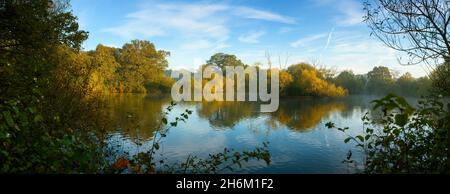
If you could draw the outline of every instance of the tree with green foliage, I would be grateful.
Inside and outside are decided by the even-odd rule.
[[[389,69],[385,67],[375,67],[372,71],[367,74],[360,75],[356,75],[349,71],[343,71],[331,81],[337,85],[346,88],[349,92],[349,94],[361,94],[384,95],[388,93],[395,93],[406,96],[417,97],[424,96],[430,93],[431,85],[431,80],[427,77],[415,78],[408,72],[396,79],[394,77]]]
[[[81,43],[87,38],[87,32],[78,30],[78,24],[74,15],[69,11],[69,4],[65,1],[36,0],[30,1],[5,0],[0,5],[0,129],[0,172],[14,173],[33,172],[49,173],[56,172],[96,172],[102,162],[98,156],[98,151],[94,141],[78,130],[86,130],[91,123],[87,120],[82,120],[91,115],[88,99],[80,96],[85,96],[87,79],[77,76],[87,75],[90,69],[85,55],[78,55]],[[68,74],[56,74],[63,71]],[[54,80],[64,80],[64,82],[58,82]]]
[[[425,96],[430,93],[431,85],[431,80],[427,77],[415,78],[409,73],[405,73],[397,79],[395,83],[396,93],[400,95],[407,96],[417,96],[415,97]]]
[[[234,66],[232,67],[239,66],[246,66],[245,64],[234,55],[222,53],[216,53],[208,60],[206,65],[216,66],[223,70],[225,70],[225,66]]]
[[[52,1],[46,0],[26,1],[4,0],[0,6],[0,90],[0,101],[3,101],[5,96],[16,96],[29,91],[29,87],[35,84],[34,78],[39,79],[45,76],[42,71],[48,72],[53,66],[49,58],[55,48],[62,44],[67,45],[76,50],[80,48],[81,42],[87,39],[87,32],[78,30],[78,24],[75,17],[71,13],[66,11],[69,5],[64,1]]]
[[[159,79],[164,75],[164,71],[168,64],[166,57],[170,55],[170,53],[162,50],[157,50],[153,44],[148,41],[134,40],[130,43],[126,43],[119,51],[117,59],[120,65],[117,71],[119,75],[120,85],[120,92],[135,92],[139,93],[143,92],[147,92],[147,88],[144,86],[154,83],[158,83]]]
[[[393,75],[390,69],[386,67],[382,66],[377,66],[379,67],[374,67],[372,71],[368,72],[367,77],[368,81],[367,86],[367,90],[369,94],[380,94],[384,95],[392,91],[395,80]]]
[[[436,93],[446,96],[450,96],[450,62],[445,62],[437,67],[435,71],[433,71],[431,75],[432,85]]]
[[[90,85],[95,91],[104,92],[117,92],[119,85],[119,77],[116,71],[120,66],[116,59],[116,55],[118,55],[118,49],[110,47],[105,46],[100,44],[97,47],[95,51],[89,52],[94,70],[92,73],[90,80]]]
[[[344,71],[339,74],[339,75],[334,78],[333,77],[333,82],[337,85],[347,89],[350,95],[351,94],[361,94],[366,91],[365,90],[366,80],[364,76],[360,75],[356,75],[351,71]]]
[[[415,79],[410,73],[405,73],[397,79],[395,84],[397,92],[402,95],[406,95],[412,91],[414,91],[416,90],[415,85],[416,80]]]

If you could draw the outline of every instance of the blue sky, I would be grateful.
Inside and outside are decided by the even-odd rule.
[[[287,59],[289,65],[300,62],[314,62],[339,71],[346,70],[352,70],[356,73],[365,73],[371,70],[374,66],[381,65],[387,66],[401,74],[409,70],[416,77],[426,75],[421,65],[411,66],[401,66],[397,60],[404,55],[386,47],[373,37],[370,37],[370,29],[362,22],[363,12],[361,0],[225,0],[221,1],[143,0],[72,0],[72,10],[78,18],[82,29],[89,31],[90,35],[84,46],[84,50],[93,50],[99,43],[109,46],[120,47],[125,43],[135,39],[149,40],[155,44],[157,48],[171,52],[169,68],[176,69],[183,68],[193,70],[206,61],[213,54],[219,52],[233,54],[249,65],[256,62],[267,63],[266,53],[270,53],[273,65],[284,67]]]

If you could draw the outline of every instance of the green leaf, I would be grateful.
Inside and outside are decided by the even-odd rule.
[[[30,114],[31,113],[35,113],[36,112],[36,108],[34,107],[29,107]]]
[[[356,138],[357,138],[362,142],[364,142],[364,137],[360,135],[356,136]]]
[[[166,118],[162,118],[162,122],[165,126],[167,123],[167,119]]]
[[[8,155],[10,154],[6,151],[2,150],[0,150],[0,153],[6,157],[10,156]]]
[[[404,126],[407,124],[408,119],[408,115],[406,114],[397,114],[395,117],[395,124],[403,127]]]
[[[10,112],[8,111],[3,111],[3,115],[7,124],[9,127],[13,127],[14,125],[14,121],[12,117],[11,116]]]
[[[43,121],[43,119],[42,115],[39,114],[34,117],[34,122],[39,122]]]
[[[349,137],[345,139],[344,142],[345,143],[347,143],[353,138]]]
[[[406,107],[410,107],[409,103],[405,100],[405,98],[398,96],[396,96],[396,100],[398,104],[406,108]]]
[[[176,127],[177,126],[177,122],[172,122],[171,125],[172,127]]]

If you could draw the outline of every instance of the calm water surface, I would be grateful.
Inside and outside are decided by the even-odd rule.
[[[180,103],[169,115],[169,121],[188,109],[194,112],[186,123],[182,123],[169,131],[167,137],[163,139],[158,157],[163,158],[169,162],[182,162],[190,155],[205,157],[209,154],[222,152],[225,147],[238,151],[251,150],[266,141],[270,142],[269,147],[272,163],[268,166],[263,162],[253,161],[234,171],[236,173],[352,173],[357,172],[360,167],[346,164],[342,162],[350,149],[354,150],[354,159],[362,161],[362,155],[353,145],[343,143],[346,135],[336,130],[326,129],[325,124],[331,120],[339,126],[350,126],[349,134],[358,134],[362,132],[362,123],[361,118],[367,111],[373,98],[361,96],[354,96],[337,100],[329,99],[299,98],[281,100],[279,110],[274,113],[259,113],[259,105],[255,103],[245,102]],[[150,147],[155,128],[160,119],[161,112],[170,104],[171,98],[150,98],[140,95],[120,95],[108,97],[111,129],[108,133],[107,138],[108,143],[113,146],[120,146],[122,152],[133,154],[146,150]]]

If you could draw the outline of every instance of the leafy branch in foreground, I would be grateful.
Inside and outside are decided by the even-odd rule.
[[[251,151],[238,152],[233,149],[224,148],[223,152],[215,154],[211,154],[205,159],[189,155],[185,161],[181,163],[169,164],[163,159],[155,162],[155,155],[160,148],[161,143],[164,137],[165,138],[172,127],[177,127],[180,122],[186,122],[193,111],[187,109],[172,121],[169,122],[168,117],[169,114],[177,104],[171,101],[171,104],[167,107],[159,124],[158,129],[154,134],[151,146],[148,151],[139,153],[129,159],[126,157],[121,157],[115,161],[112,167],[113,172],[121,173],[125,172],[138,174],[173,173],[185,174],[212,173],[219,173],[225,170],[233,171],[236,167],[241,168],[244,162],[248,162],[253,159],[266,161],[265,162],[268,166],[272,160],[268,149],[268,142],[264,142],[262,147],[258,147]]]
[[[365,114],[362,119],[364,126],[364,133],[356,136],[350,136],[345,140],[345,144],[351,141],[364,151],[365,155],[364,165],[366,173],[450,173],[450,103],[444,103],[444,99],[432,98],[421,99],[417,108],[412,107],[404,98],[391,94],[381,99],[373,101],[374,105],[372,113],[376,111],[381,111],[382,115],[380,119],[375,119],[371,118],[369,113]],[[345,133],[350,129],[348,127],[344,128],[336,127],[334,123],[330,122],[325,125],[329,128],[334,128]],[[350,151],[346,162],[355,162]]]
[[[206,159],[202,159],[196,156],[189,156],[186,161],[180,164],[176,164],[170,167],[168,171],[173,173],[192,174],[214,174],[222,172],[226,170],[233,171],[237,168],[241,168],[244,162],[248,162],[253,159],[259,160],[263,160],[266,164],[266,165],[270,165],[271,161],[271,157],[268,148],[268,142],[263,142],[263,146],[255,148],[253,151],[248,151],[238,152],[233,149],[224,148],[223,152],[215,154],[209,154],[209,157]]]

